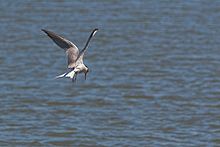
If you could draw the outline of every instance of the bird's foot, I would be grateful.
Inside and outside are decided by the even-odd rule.
[[[77,76],[76,72],[73,78],[72,77],[72,82],[76,82]]]

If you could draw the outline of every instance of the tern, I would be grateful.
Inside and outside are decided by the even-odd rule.
[[[56,34],[56,33],[43,29],[41,30],[44,32],[61,48],[66,52],[67,57],[68,61],[68,66],[67,64],[68,71],[62,74],[55,77],[56,79],[66,77],[64,78],[68,78],[72,79],[73,82],[76,81],[77,74],[82,73],[86,74],[85,75],[85,79],[86,81],[86,76],[89,71],[89,68],[83,63],[83,59],[85,52],[87,49],[92,37],[95,35],[98,30],[97,28],[93,30],[86,43],[84,48],[80,51],[79,50],[75,44],[61,36]]]

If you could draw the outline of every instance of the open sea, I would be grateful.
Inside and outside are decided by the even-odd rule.
[[[0,137],[0,146],[43,146],[47,147],[54,146],[110,147],[114,146],[149,147],[209,147],[220,146],[220,0],[215,0],[149,0],[145,1],[141,0],[98,0],[94,1],[86,0],[75,1],[61,0],[50,1],[36,0],[17,1],[13,0],[0,0]],[[66,71],[67,64],[65,52],[54,43],[41,30],[42,28],[52,31],[72,41],[82,50],[88,37],[94,28],[99,28],[99,32],[93,38],[85,56],[84,63],[91,69],[85,82],[83,74],[78,76],[76,83],[72,83],[70,79],[64,79],[54,80],[54,77]]]

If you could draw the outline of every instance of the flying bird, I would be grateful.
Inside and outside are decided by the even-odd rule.
[[[56,76],[56,80],[58,78],[63,78],[63,77],[72,79],[73,83],[76,80],[77,74],[82,73],[86,74],[85,75],[85,81],[86,79],[87,73],[89,72],[89,68],[83,63],[83,58],[86,51],[90,42],[92,37],[95,35],[98,30],[97,28],[93,30],[86,43],[84,48],[80,51],[79,50],[75,44],[61,36],[56,34],[53,32],[43,29],[41,30],[44,32],[61,48],[66,52],[67,57],[68,61],[68,66],[67,64],[68,71],[60,75]]]

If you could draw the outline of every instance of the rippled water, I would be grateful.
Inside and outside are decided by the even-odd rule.
[[[220,146],[220,48],[220,1],[195,0],[177,1],[168,0],[134,1],[120,1],[114,0],[93,2],[86,0],[76,2],[62,1],[10,1],[0,1],[0,88],[0,146],[198,146]],[[86,81],[82,75],[78,77],[77,83],[72,83],[69,79],[56,80],[52,78],[66,70],[66,61],[64,52],[51,41],[40,29],[45,28],[53,31],[73,41],[81,49],[84,45],[86,40],[92,29],[97,27],[101,29],[92,41],[87,53],[85,62],[91,70]]]

